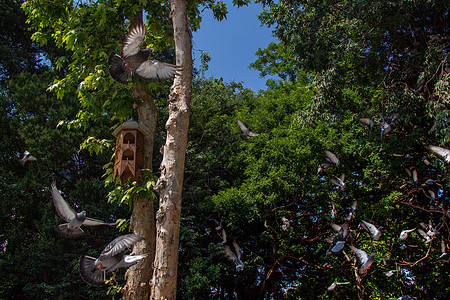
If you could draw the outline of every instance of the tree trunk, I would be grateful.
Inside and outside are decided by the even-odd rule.
[[[189,29],[186,12],[186,0],[170,0],[171,14],[173,22],[176,57],[176,64],[183,66],[182,76],[176,76],[169,97],[169,115],[166,125],[167,135],[165,144],[162,148],[163,158],[160,168],[161,174],[155,187],[159,194],[159,209],[156,215],[156,250],[154,264],[154,270],[152,282],[151,299],[176,299],[177,271],[182,189],[189,120],[189,109],[191,93],[192,69],[191,42],[191,33]]]
[[[144,241],[135,245],[133,252],[136,254],[141,254],[148,253],[147,257],[137,264],[128,269],[125,277],[127,281],[123,291],[123,299],[137,300],[148,299],[150,291],[150,281],[152,276],[155,244],[155,225],[154,216],[153,199],[145,199],[139,198],[133,205],[133,210],[131,220],[131,224],[134,229],[134,233],[143,237]],[[134,85],[133,93],[135,98],[143,101],[139,104],[135,105],[138,113],[138,118],[139,124],[150,134],[145,138],[144,155],[144,168],[148,169],[152,169],[153,148],[158,112],[151,98],[149,93],[144,90],[139,82]]]

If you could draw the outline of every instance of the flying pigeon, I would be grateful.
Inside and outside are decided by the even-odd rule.
[[[352,219],[353,215],[357,208],[357,201],[355,200],[350,208],[349,216],[347,218],[348,222],[349,221]]]
[[[377,240],[381,235],[381,227],[378,228],[374,225],[370,223],[363,220],[361,224],[364,229],[369,233],[372,239],[373,240]]]
[[[416,230],[416,228],[413,229],[405,230],[404,230],[400,233],[399,238],[401,240],[406,240],[408,237],[409,233],[410,233]]]
[[[435,228],[438,226],[434,227],[433,228],[432,222],[433,221],[429,220],[429,224],[428,225],[422,222],[419,224],[426,230],[427,230],[426,234],[431,237],[437,235],[441,233]]]
[[[37,161],[37,158],[34,156],[29,152],[25,150],[23,154],[23,156],[19,161],[21,165],[25,165],[26,162],[31,161]],[[17,153],[18,157],[20,154],[21,153]]]
[[[381,129],[381,139],[382,141],[383,135],[385,135],[391,131],[395,122],[398,118],[400,114],[398,113],[395,114],[387,119],[388,120],[384,120],[384,116],[380,115],[383,121],[382,120]]]
[[[75,212],[64,199],[59,192],[56,186],[55,180],[51,185],[51,191],[53,202],[55,206],[57,213],[61,218],[67,222],[58,226],[58,230],[61,235],[68,238],[75,238],[80,236],[84,234],[84,231],[79,227],[84,226],[96,226],[103,225],[114,226],[116,223],[108,223],[98,220],[86,217],[86,210],[79,213]]]
[[[329,291],[333,291],[337,286],[342,285],[346,285],[351,283],[349,282],[335,282],[331,284],[327,289]]]
[[[148,59],[149,55],[153,49],[149,47],[145,49],[139,49],[144,42],[146,28],[143,23],[139,23],[130,28],[130,30],[124,41],[121,51],[121,56],[115,53],[111,53],[108,62],[110,66],[109,71],[110,74],[113,79],[122,84],[126,84],[131,80],[132,74],[141,79],[147,81],[154,81],[158,80],[162,81],[167,80],[172,78],[182,70],[182,66],[177,66],[172,64]]]
[[[375,253],[373,253],[369,256],[365,251],[358,249],[350,245],[350,247],[354,253],[355,253],[357,258],[361,265],[358,271],[359,275],[363,276],[367,274],[367,270],[370,268],[374,261],[374,259]]]
[[[327,240],[332,243],[326,253],[326,255],[333,254],[337,254],[341,253],[345,245],[345,243],[347,239],[350,232],[349,229],[349,224],[350,223],[346,222],[344,224],[340,225],[335,224],[333,223],[329,225],[338,233],[330,240]]]
[[[419,234],[425,239],[424,243],[426,244],[431,242],[432,240],[432,238],[424,231],[420,229],[418,229]]]
[[[448,254],[446,248],[447,250],[446,244],[443,238],[441,241],[441,250],[442,254],[440,255],[438,259],[440,259],[444,257]]]
[[[450,164],[450,150],[445,148],[430,145],[429,148],[436,156],[448,164]]]
[[[282,217],[282,223],[283,223],[281,227],[282,230],[285,231],[289,228],[291,223],[292,223],[292,221],[287,219],[288,218]]]
[[[408,175],[410,179],[408,182],[410,184],[418,184],[418,174],[416,169],[412,169],[412,172],[410,169],[406,168],[405,167],[405,171]]]
[[[361,118],[358,120],[364,124],[368,125],[370,129],[372,129],[374,125],[374,122],[372,118]]]
[[[326,169],[332,166],[333,165],[331,165],[327,163],[324,163],[320,165],[317,171],[317,174],[319,174],[325,170]]]
[[[229,245],[224,245],[224,250],[225,254],[228,259],[236,264],[236,270],[239,271],[243,270],[244,266],[243,262],[241,260],[241,251],[239,246],[235,240],[233,240],[233,245],[235,252],[235,253],[232,251]]]
[[[344,181],[345,179],[345,174],[342,174],[340,178],[330,179],[331,183],[332,183],[338,187],[340,191],[344,191],[346,185]]]
[[[340,162],[338,158],[335,154],[328,150],[325,150],[326,157],[324,158],[326,159],[328,163],[332,164],[336,167],[338,167]]]
[[[394,276],[393,275],[398,272],[400,271],[396,270],[391,270],[387,272],[385,272],[385,275],[388,277]]]
[[[248,129],[239,119],[237,119],[237,123],[239,127],[242,132],[241,137],[243,140],[247,140],[248,137],[255,137],[259,136],[259,134],[252,132],[249,127]]]
[[[118,237],[108,244],[97,259],[92,257],[86,256],[81,257],[79,265],[79,271],[82,279],[88,283],[99,286],[105,285],[105,275],[114,271],[119,268],[127,268],[135,264],[140,260],[147,256],[147,254],[137,255],[124,255],[134,244],[143,240],[143,238],[134,234],[127,234]]]

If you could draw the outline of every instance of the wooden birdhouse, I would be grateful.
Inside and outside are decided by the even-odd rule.
[[[116,138],[116,148],[114,168],[114,179],[118,176],[120,177],[122,184],[130,177],[135,180],[141,176],[141,171],[144,165],[144,139],[148,134],[135,120],[130,120],[125,122],[114,130],[113,134]]]

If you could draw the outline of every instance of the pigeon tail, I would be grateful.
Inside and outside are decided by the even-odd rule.
[[[62,236],[66,238],[77,238],[83,235],[84,235],[84,231],[80,228],[72,229],[72,230],[67,227],[68,223],[63,223],[65,224],[60,224],[57,228],[58,233]]]
[[[120,267],[124,267],[127,268],[137,263],[142,259],[148,256],[148,254],[141,254],[139,255],[124,255],[123,260],[123,262]]]
[[[84,256],[80,258],[79,268],[79,272],[83,280],[88,283],[93,285],[100,286],[105,285],[105,271],[103,271],[97,267],[96,268],[95,261],[96,259],[88,256]]]

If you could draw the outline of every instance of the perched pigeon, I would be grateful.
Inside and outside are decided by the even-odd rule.
[[[224,250],[225,254],[228,259],[236,264],[236,270],[239,271],[243,270],[244,266],[243,262],[241,260],[241,251],[239,246],[235,240],[233,240],[233,245],[235,252],[232,251],[229,245],[224,245]]]
[[[31,161],[35,161],[38,159],[29,152],[25,150],[23,154],[23,156],[19,161],[21,165],[25,165],[26,162]],[[20,154],[21,153],[17,153],[19,157]]]
[[[281,227],[282,230],[285,231],[289,228],[292,222],[293,221],[286,219],[288,218],[282,217],[282,223],[283,223]]]
[[[344,183],[345,178],[345,174],[342,174],[340,178],[330,179],[331,183],[332,183],[338,187],[340,191],[344,191],[346,186],[345,181]]]
[[[242,132],[241,137],[243,140],[247,140],[248,137],[255,137],[259,136],[259,134],[252,132],[249,127],[248,129],[239,119],[237,119],[237,123],[239,127]]]
[[[134,234],[127,234],[118,237],[108,244],[97,259],[89,256],[83,256],[80,260],[79,268],[80,274],[83,280],[93,285],[99,285],[97,286],[105,285],[105,275],[114,271],[119,268],[127,268],[135,264],[140,260],[147,256],[147,254],[139,255],[124,255],[134,244],[143,240],[143,238]]]
[[[450,150],[445,148],[430,145],[429,148],[436,156],[448,164],[450,164]]]
[[[325,150],[326,157],[324,158],[326,159],[328,163],[332,164],[336,167],[338,167],[340,163],[339,159],[338,158],[335,154],[328,150]]]
[[[327,289],[329,291],[333,291],[337,286],[342,285],[346,285],[351,283],[349,282],[335,282],[331,284]]]
[[[331,244],[329,248],[326,253],[326,255],[334,254],[338,254],[341,253],[345,245],[345,243],[347,239],[350,232],[349,229],[349,224],[350,223],[346,222],[344,224],[340,225],[334,224],[333,222],[330,226],[338,233],[333,238],[328,240]]]
[[[384,120],[384,116],[380,115],[383,121],[382,120],[381,129],[381,141],[383,137],[383,135],[385,135],[391,131],[395,122],[398,118],[399,117],[399,113],[397,113],[395,114],[387,119],[388,120]]]
[[[64,199],[61,195],[56,187],[55,181],[53,181],[51,185],[51,191],[53,202],[55,206],[57,213],[61,218],[67,222],[58,226],[58,230],[61,235],[68,238],[75,238],[80,236],[84,234],[84,232],[79,226],[92,226],[107,225],[112,226],[116,223],[108,223],[98,220],[86,217],[86,212],[84,211],[78,213],[74,211]]]
[[[367,270],[370,268],[374,261],[374,259],[375,253],[373,253],[369,256],[365,251],[358,249],[350,245],[350,247],[354,253],[355,253],[357,258],[361,265],[358,271],[359,275],[363,276],[367,274]]]
[[[178,66],[168,63],[162,62],[155,60],[148,60],[148,57],[152,50],[152,48],[140,49],[140,48],[144,41],[146,28],[142,23],[139,23],[130,28],[130,31],[126,37],[123,45],[121,49],[121,56],[115,53],[111,53],[108,62],[110,66],[109,71],[112,78],[122,84],[127,84],[131,79],[133,72],[136,77],[146,81],[167,80],[172,78],[182,70],[182,66]]]
[[[374,125],[374,122],[372,118],[361,118],[358,120],[364,124],[368,125],[370,129],[372,129]]]
[[[424,243],[426,244],[431,242],[432,240],[432,238],[424,231],[420,229],[418,229],[419,234],[425,239]]]
[[[364,229],[369,233],[372,239],[373,240],[377,240],[381,235],[381,227],[378,228],[374,225],[370,223],[363,220],[361,224]]]
[[[406,240],[408,237],[409,233],[410,233],[416,230],[416,228],[413,229],[405,230],[404,230],[400,233],[399,238],[401,240]]]

